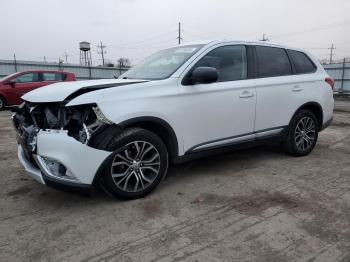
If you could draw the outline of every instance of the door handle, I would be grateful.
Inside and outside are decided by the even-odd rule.
[[[241,98],[249,98],[254,96],[255,95],[251,92],[246,90],[242,92],[239,96]]]
[[[299,92],[303,90],[303,88],[298,85],[295,85],[292,90],[294,92]]]

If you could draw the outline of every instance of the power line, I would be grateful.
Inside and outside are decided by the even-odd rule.
[[[112,44],[114,43],[110,44],[109,43],[109,47],[119,48],[117,47],[121,46],[136,46],[142,44],[146,42],[149,42],[156,39],[163,38],[166,36],[174,34],[174,33],[178,31],[173,30],[166,33],[155,35],[151,37],[143,39],[143,40],[138,41],[130,43],[125,43]]]
[[[343,21],[345,22],[334,23],[321,26],[316,27],[303,30],[291,32],[290,33],[286,33],[274,35],[270,36],[273,38],[277,38],[286,37],[290,36],[303,34],[310,33],[316,31],[325,30],[333,27],[346,25],[349,24],[350,24],[350,21]]]
[[[182,31],[185,35],[187,34],[198,39],[203,40],[208,40],[208,37],[205,37],[195,33],[193,33],[187,30],[182,30]]]
[[[109,48],[116,49],[122,49],[139,50],[146,50],[151,49],[164,47],[165,46],[160,44],[165,43],[170,43],[170,42],[174,43],[174,40],[178,39],[176,38],[169,38],[161,41],[146,43],[142,45],[133,46],[131,45],[125,45],[113,46],[109,46]]]

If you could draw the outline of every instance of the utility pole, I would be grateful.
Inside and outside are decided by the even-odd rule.
[[[122,74],[123,60],[121,57],[118,61],[119,67],[119,76]]]
[[[101,43],[103,42],[101,41],[99,46],[98,47],[100,51],[99,51],[96,53],[101,54],[102,62],[103,67],[105,64],[105,60],[104,55],[106,52],[104,49],[107,47]]]
[[[341,86],[339,91],[342,92],[343,92],[344,82],[345,70],[346,62],[346,58],[344,58],[343,61],[342,71]]]
[[[68,63],[68,57],[69,55],[65,52],[64,54],[65,58],[65,62]]]
[[[333,60],[333,56],[335,55],[333,52],[333,50],[337,49],[333,46],[335,45],[333,43],[330,48],[327,49],[330,49],[330,55],[329,53],[330,57],[329,63],[332,64]]]
[[[62,71],[63,71],[62,68],[62,63],[64,62],[63,58],[62,60],[60,56],[58,59],[59,70]]]
[[[14,54],[14,62],[15,72],[19,71],[18,70],[17,67],[17,62],[15,52]]]
[[[177,40],[178,38],[178,44],[180,45],[181,44],[181,40],[183,40],[183,38],[181,36],[181,24],[179,21],[178,28],[178,35]]]
[[[264,33],[262,39],[258,39],[261,41],[268,41],[269,40],[266,36]]]

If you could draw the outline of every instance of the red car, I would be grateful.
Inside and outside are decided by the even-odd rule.
[[[28,71],[15,73],[8,76],[0,80],[0,110],[2,110],[5,106],[18,105],[22,103],[21,96],[30,91],[37,88],[51,84],[56,82],[67,81],[75,81],[76,79],[75,74],[66,72],[58,71]]]

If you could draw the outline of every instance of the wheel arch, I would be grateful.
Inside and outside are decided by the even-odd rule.
[[[162,139],[166,146],[168,150],[169,154],[171,160],[175,159],[179,153],[179,149],[178,140],[176,134],[174,130],[169,123],[162,119],[157,117],[145,116],[137,117],[126,120],[118,124],[122,129],[133,127],[137,127],[146,129],[158,135]]]
[[[8,103],[6,97],[3,93],[0,92],[0,96],[3,100],[6,106]]]
[[[291,119],[290,120],[289,125],[292,120],[295,114],[301,110],[305,109],[315,114],[316,117],[318,121],[318,125],[319,131],[322,129],[323,121],[323,113],[322,106],[317,102],[307,102],[299,107],[294,113]]]

